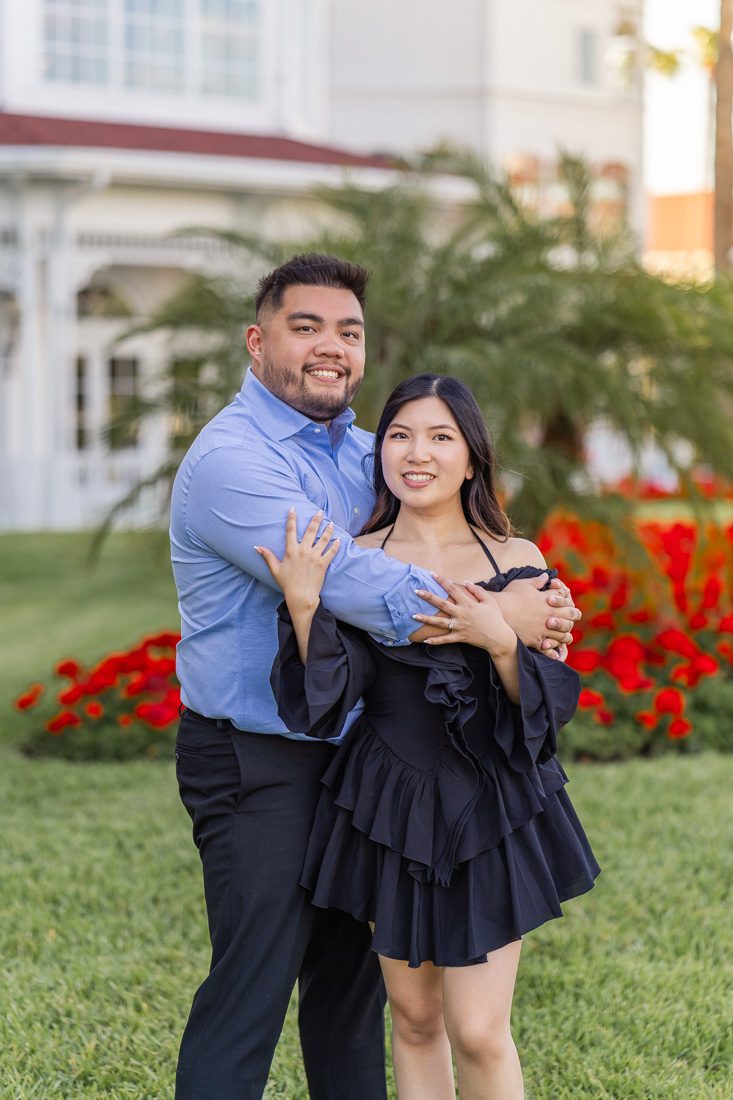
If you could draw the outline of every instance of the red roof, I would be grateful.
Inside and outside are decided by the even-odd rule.
[[[280,136],[197,130],[90,120],[15,115],[0,112],[0,146],[38,146],[104,148],[144,150],[265,159],[359,167],[391,167],[394,163],[384,156],[362,156],[331,147],[311,144]]]

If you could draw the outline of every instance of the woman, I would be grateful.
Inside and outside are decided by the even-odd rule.
[[[579,691],[578,675],[562,663],[525,648],[505,622],[493,594],[515,578],[551,574],[535,545],[513,536],[495,494],[493,450],[486,427],[471,392],[455,379],[423,374],[400,383],[388,401],[376,433],[374,464],[376,507],[357,542],[432,570],[450,598],[419,592],[438,614],[415,616],[426,628],[426,643],[392,648],[335,619],[318,601],[325,571],[338,550],[330,523],[319,536],[320,514],[316,515],[298,544],[293,513],[288,517],[285,557],[259,548],[286,598],[280,609],[280,654],[272,673],[281,716],[289,728],[327,739],[337,736],[361,696],[365,705],[326,772],[301,879],[317,906],[340,908],[371,924],[391,1006],[395,1074],[400,1100],[440,1100],[455,1096],[450,1048],[455,1056],[461,1100],[514,1099],[523,1096],[521,1068],[510,1030],[511,1002],[523,934],[561,913],[560,902],[590,889],[599,869],[564,788],[567,777],[555,756],[557,731],[574,713]],[[448,577],[484,579],[454,583]]]

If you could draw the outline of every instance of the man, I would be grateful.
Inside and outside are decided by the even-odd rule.
[[[371,448],[371,435],[355,427],[349,406],[362,380],[365,360],[364,307],[367,272],[333,257],[312,254],[293,258],[261,281],[256,301],[257,319],[245,336],[252,363],[239,395],[202,430],[183,462],[174,485],[171,526],[172,558],[183,621],[177,664],[184,708],[177,741],[177,776],[202,861],[212,954],[211,971],[196,994],[182,1042],[177,1077],[177,1100],[254,1100],[261,1097],[294,983],[299,983],[299,1029],[312,1100],[382,1100],[386,1097],[382,1019],[384,995],[376,957],[369,949],[369,929],[341,913],[316,911],[297,882],[319,784],[334,747],[288,732],[278,717],[268,681],[277,645],[276,608],[282,597],[255,546],[262,544],[282,552],[287,509],[295,507],[300,532],[318,508],[335,523],[341,546],[329,570],[321,598],[337,616],[395,645],[415,637],[413,614],[422,608],[414,588],[438,589],[429,574],[351,542],[370,513],[373,497],[361,463]],[[547,593],[525,580],[502,593],[504,615],[527,644],[562,647],[578,614],[562,585],[549,596],[563,616],[548,620]]]

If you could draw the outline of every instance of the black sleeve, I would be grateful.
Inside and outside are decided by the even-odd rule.
[[[295,633],[287,606],[284,602],[278,607],[278,628],[279,650],[273,665],[270,681],[280,717],[291,731],[324,739],[335,738],[341,731],[348,715],[374,677],[374,664],[368,639],[356,629],[339,622],[320,602],[310,630],[306,665],[301,662]]]
[[[557,753],[557,733],[572,717],[576,709],[581,688],[579,675],[564,663],[550,658],[518,642],[518,659],[520,700],[517,705],[510,701],[495,669],[492,664],[492,682],[497,694],[497,711],[496,738],[510,765],[518,772],[530,772],[537,762],[543,762]]]

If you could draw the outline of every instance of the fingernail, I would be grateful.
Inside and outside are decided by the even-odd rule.
[[[558,605],[560,601],[559,600],[558,598],[553,596],[552,598],[551,596],[548,602],[552,604],[554,606]]]
[[[289,509],[289,513],[294,513],[296,510],[294,505],[291,505]]]
[[[416,620],[421,620],[422,616],[418,614],[414,614],[413,613],[412,618]]]
[[[421,589],[413,589],[414,593],[419,596],[422,596],[426,594],[426,591]]]
[[[254,546],[253,548],[259,553],[261,553],[263,547],[255,545]]]

